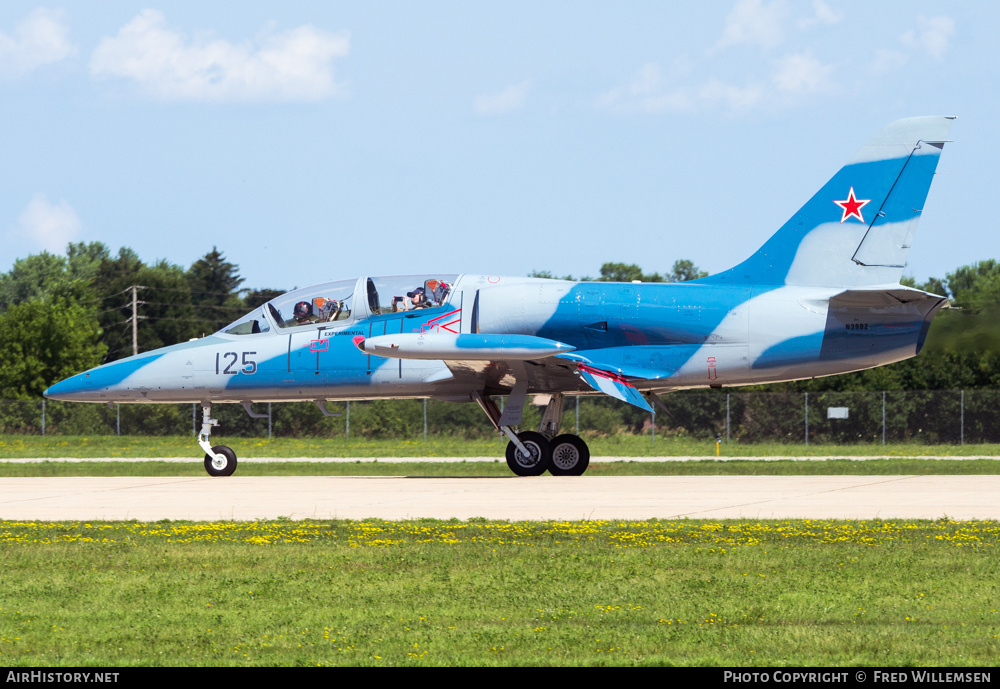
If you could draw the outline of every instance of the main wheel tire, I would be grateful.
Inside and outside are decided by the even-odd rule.
[[[525,457],[513,442],[509,443],[506,450],[506,458],[508,465],[512,472],[519,476],[537,476],[543,474],[549,466],[551,454],[548,441],[541,433],[526,431],[518,434],[519,439],[529,452],[531,456]]]
[[[232,449],[226,446],[212,446],[212,450],[215,455],[205,454],[204,466],[209,475],[214,476],[229,476],[233,474],[237,466],[237,460],[236,455]]]
[[[588,445],[578,436],[570,434],[563,434],[550,441],[551,457],[549,468],[550,473],[557,476],[578,476],[583,474],[589,465],[590,454]]]

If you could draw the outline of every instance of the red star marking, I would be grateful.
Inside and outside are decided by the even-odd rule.
[[[851,186],[847,200],[841,201],[832,201],[843,209],[843,213],[841,223],[845,222],[849,217],[853,216],[863,223],[865,222],[860,210],[871,201],[871,199],[865,200],[855,198],[855,192]]]

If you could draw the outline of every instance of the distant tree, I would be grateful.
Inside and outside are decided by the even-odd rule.
[[[689,260],[684,259],[675,261],[671,271],[666,278],[666,282],[680,282],[692,280],[707,276],[708,272],[702,271]]]
[[[100,297],[109,297],[113,291],[121,290],[121,285],[139,284],[138,280],[138,273],[145,265],[133,249],[126,247],[121,247],[116,258],[106,257],[101,260],[93,280],[93,287]]]
[[[614,282],[630,282],[634,281],[651,282],[663,282],[664,278],[657,273],[650,275],[645,275],[640,267],[634,264],[614,263],[604,263],[600,269],[600,276],[597,281]]]
[[[528,275],[528,277],[539,278],[573,281],[577,280],[571,275],[560,277],[555,276],[551,271],[544,270],[542,271],[531,271]]]
[[[128,320],[131,316],[131,296],[128,290],[132,285],[143,285],[139,280],[140,273],[145,267],[135,251],[127,247],[121,247],[115,259],[108,256],[102,259],[92,282],[92,288],[100,302],[98,317],[102,331],[101,341],[105,346],[105,361],[111,361],[131,355],[131,328]],[[140,328],[140,344],[144,335]]]
[[[217,329],[207,325],[201,313],[194,307],[186,273],[180,266],[161,260],[152,266],[146,266],[139,272],[138,280],[144,289],[137,293],[138,298],[144,302],[140,312],[141,318],[139,322],[140,340],[140,352],[186,341],[207,332],[213,332]],[[131,313],[130,294],[126,292],[125,297],[128,317]]]
[[[931,276],[924,284],[920,286],[920,289],[935,294],[943,296],[947,296],[949,292],[946,286],[945,281]]]
[[[993,307],[1000,306],[1000,263],[993,259],[987,259],[970,266],[959,267],[955,272],[947,274],[947,285],[951,295],[953,304],[957,307],[980,311]]]
[[[37,299],[42,299],[48,295],[52,288],[67,281],[66,268],[66,259],[60,256],[44,252],[16,260],[10,272],[0,275],[0,313],[14,305]]]
[[[919,285],[913,277],[905,276],[900,279],[900,284],[943,296],[948,296],[949,292],[946,286],[945,281],[934,277],[929,278],[928,281]]]
[[[70,243],[67,248],[67,258],[45,252],[16,260],[9,273],[0,274],[0,314],[12,305],[38,299],[44,299],[55,290],[77,283],[71,290],[82,301],[93,300],[93,296],[85,293],[96,272],[102,259],[107,257],[107,248],[99,242],[90,243]]]
[[[82,279],[89,282],[94,278],[102,262],[110,256],[107,246],[100,242],[86,243],[69,243],[67,247],[67,271],[71,279]]]
[[[707,272],[701,271],[689,260],[677,260],[673,265],[673,269],[667,276],[663,276],[658,273],[645,274],[638,265],[612,262],[604,263],[600,269],[600,276],[596,281],[611,282],[631,282],[638,281],[648,283],[673,282],[679,282],[707,276]],[[571,274],[558,279],[548,270],[536,270],[529,273],[529,277],[570,280],[575,280]],[[580,277],[580,281],[591,281],[590,277]]]
[[[225,255],[213,246],[213,250],[194,263],[188,271],[188,278],[193,288],[204,290],[204,297],[213,296],[219,296],[226,298],[236,293],[240,285],[245,281],[239,274],[238,266],[227,261]]]
[[[191,292],[191,302],[198,309],[200,317],[205,321],[207,332],[214,332],[241,316],[245,310],[245,306],[239,294],[239,287],[245,281],[239,274],[238,266],[227,261],[223,254],[214,246],[212,251],[194,263],[187,272],[187,279]]]
[[[244,299],[244,307],[246,311],[252,310],[285,293],[286,290],[279,290],[263,288],[257,289],[249,290]]]
[[[99,317],[103,332],[102,341],[107,347],[105,359],[111,361],[132,355],[132,285],[137,286],[138,351],[142,352],[185,341],[206,332],[215,332],[210,319],[201,319],[191,303],[191,291],[185,270],[163,259],[153,266],[146,266],[132,249],[122,248],[116,258],[102,260],[94,279],[94,290],[102,301]]]
[[[45,298],[12,305],[0,317],[0,381],[0,398],[11,399],[40,398],[46,388],[58,381],[101,363],[105,347],[99,342],[100,332],[94,306],[82,306],[70,289],[57,288]]]

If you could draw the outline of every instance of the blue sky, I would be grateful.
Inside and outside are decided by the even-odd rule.
[[[0,6],[0,146],[4,154],[0,203],[0,270],[41,249],[62,253],[67,241],[102,241],[113,249],[130,245],[147,263],[163,258],[186,267],[217,245],[240,268],[250,287],[288,288],[357,275],[442,271],[523,275],[533,270],[595,275],[604,261],[623,261],[661,272],[683,257],[712,272],[724,271],[754,251],[880,128],[901,116],[958,114],[914,244],[907,273],[921,280],[1000,253],[991,206],[998,154],[999,11],[995,3],[786,1],[746,0],[722,3],[608,2],[297,2],[137,3],[124,0],[41,4],[8,0]]]

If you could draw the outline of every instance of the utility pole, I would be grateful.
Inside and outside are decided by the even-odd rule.
[[[136,285],[131,285],[132,305],[132,315],[131,319],[132,323],[132,340],[133,356],[137,355],[138,351],[137,342],[137,290]]]
[[[146,303],[137,301],[137,289],[145,289],[145,286],[133,285],[130,287],[131,293],[131,305],[132,315],[130,319],[132,327],[132,342],[133,356],[138,355],[137,325],[138,319],[137,309],[138,305]]]

